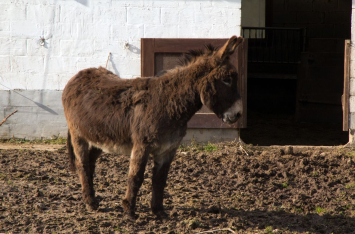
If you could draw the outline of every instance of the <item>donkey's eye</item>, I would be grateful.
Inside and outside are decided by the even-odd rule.
[[[223,83],[229,86],[231,86],[232,80],[230,77],[225,77],[227,78],[223,78],[222,81]]]

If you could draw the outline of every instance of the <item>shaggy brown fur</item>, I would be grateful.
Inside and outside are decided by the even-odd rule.
[[[98,207],[93,186],[93,177],[96,160],[102,151],[111,152],[118,152],[131,155],[126,195],[123,201],[123,208],[130,217],[134,217],[134,213],[137,193],[144,179],[144,171],[149,155],[153,155],[154,163],[152,185],[153,189],[151,205],[152,211],[158,215],[163,213],[163,192],[166,182],[168,171],[178,146],[186,133],[187,122],[204,104],[225,122],[232,123],[237,121],[242,112],[240,98],[237,88],[237,73],[234,67],[229,63],[229,58],[243,38],[233,36],[219,51],[209,46],[204,53],[198,52],[193,52],[189,54],[184,65],[168,71],[159,77],[148,78],[122,79],[102,67],[82,70],[69,81],[63,92],[62,100],[69,129],[68,134],[68,143],[69,159],[72,170],[76,170],[81,180],[83,199],[89,209],[94,209]]]

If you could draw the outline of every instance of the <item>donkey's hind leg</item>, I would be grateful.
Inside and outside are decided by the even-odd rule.
[[[153,189],[152,193],[151,208],[153,213],[158,216],[165,215],[163,204],[163,200],[164,188],[165,188],[168,174],[171,163],[176,153],[176,148],[168,153],[163,155],[160,155],[154,158],[154,165],[153,170],[152,185]]]
[[[83,200],[86,205],[88,210],[96,210],[98,207],[98,203],[95,198],[95,193],[93,185],[93,180],[95,168],[95,163],[102,151],[94,147],[90,147],[87,141],[82,138],[78,137],[72,137],[72,142],[76,158],[75,163],[76,169],[79,176],[82,187],[82,192]]]

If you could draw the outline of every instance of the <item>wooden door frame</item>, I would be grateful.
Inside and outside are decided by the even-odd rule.
[[[342,98],[343,118],[343,131],[349,131],[349,107],[350,87],[350,61],[351,45],[351,41],[349,40],[345,40],[344,53],[344,86]]]

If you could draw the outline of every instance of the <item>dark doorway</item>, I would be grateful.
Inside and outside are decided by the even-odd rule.
[[[348,143],[348,132],[342,131],[342,108],[341,97],[343,90],[344,64],[344,41],[351,37],[351,0],[314,1],[306,0],[265,0],[265,28],[258,32],[254,27],[254,39],[250,28],[247,36],[248,25],[243,25],[243,33],[245,37],[249,37],[248,82],[248,127],[241,130],[241,137],[244,142],[256,145],[342,145]],[[287,32],[288,28],[292,32]]]

